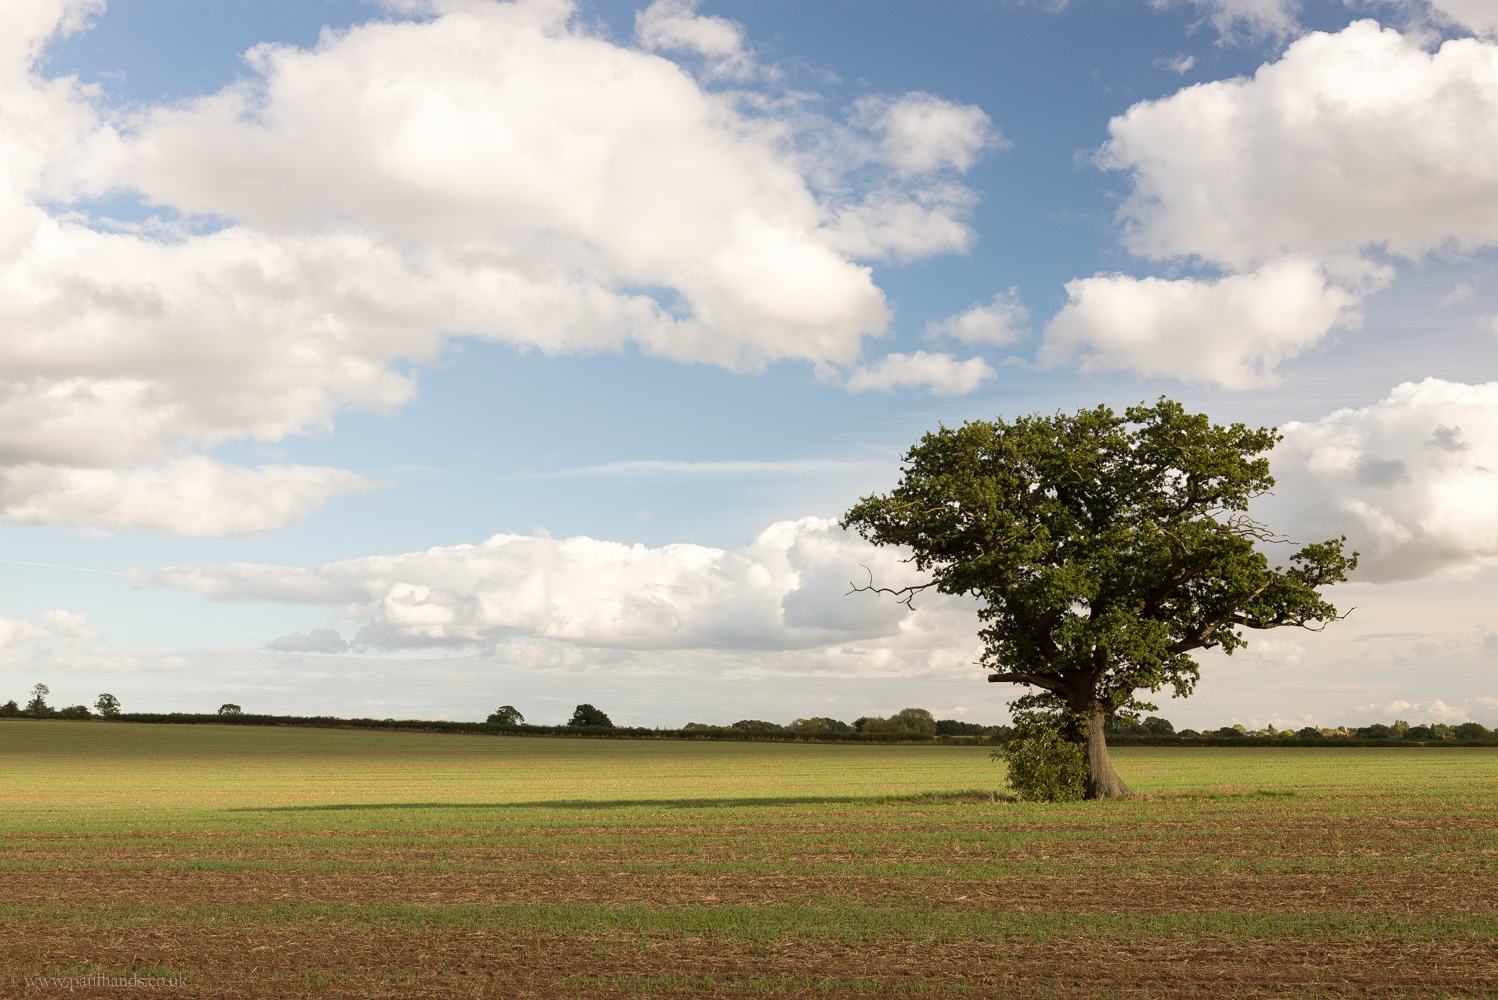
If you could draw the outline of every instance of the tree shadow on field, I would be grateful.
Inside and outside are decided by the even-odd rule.
[[[392,810],[472,810],[517,811],[544,809],[588,811],[649,807],[686,810],[699,809],[792,806],[862,805],[871,806],[975,804],[980,805],[1003,805],[1017,801],[1010,793],[981,790],[967,790],[961,792],[871,796],[798,796],[743,798],[601,799],[537,800],[513,802],[417,802],[347,803],[269,807],[243,807],[226,810],[235,813],[337,812]]]

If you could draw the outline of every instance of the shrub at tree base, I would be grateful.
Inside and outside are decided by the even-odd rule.
[[[1017,736],[992,752],[991,759],[1004,761],[1008,769],[1008,781],[1015,793],[1025,800],[1061,802],[1081,800],[1085,796],[1088,767],[1082,746],[1064,739],[1057,730],[1037,729]]]

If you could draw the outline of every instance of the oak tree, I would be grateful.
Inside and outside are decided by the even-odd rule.
[[[1263,550],[1288,542],[1248,516],[1248,503],[1273,487],[1267,454],[1281,438],[1275,429],[1217,425],[1163,397],[1155,404],[1129,407],[1121,417],[1105,406],[1064,414],[972,422],[926,434],[905,456],[901,480],[890,494],[864,497],[842,520],[874,544],[909,547],[913,564],[931,578],[914,586],[855,588],[894,595],[907,603],[925,589],[976,598],[989,681],[1024,685],[1029,692],[1013,703],[1017,714],[1048,717],[1086,751],[1089,799],[1128,794],[1109,759],[1103,731],[1115,714],[1157,709],[1135,696],[1170,685],[1178,698],[1189,695],[1200,675],[1192,651],[1217,647],[1229,653],[1247,643],[1242,630],[1293,627],[1317,630],[1342,616],[1318,592],[1356,567],[1357,553],[1344,553],[1345,538],[1305,545],[1288,556],[1289,568],[1271,565]]]

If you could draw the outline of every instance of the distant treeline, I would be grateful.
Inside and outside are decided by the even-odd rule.
[[[46,704],[47,687],[38,683],[24,708],[12,700],[0,706],[0,718],[102,720],[162,724],[215,724],[555,736],[580,736],[633,739],[678,739],[748,741],[960,742],[1006,743],[1014,733],[1008,726],[989,726],[952,719],[938,720],[925,708],[907,708],[888,717],[863,716],[850,723],[827,717],[796,718],[787,725],[748,718],[725,726],[691,722],[678,729],[615,726],[606,713],[590,704],[578,705],[568,724],[557,726],[529,725],[513,706],[502,706],[483,723],[409,719],[348,719],[331,716],[285,716],[245,714],[237,704],[225,703],[214,713],[125,713],[113,695],[100,695],[93,711],[82,705],[54,709]],[[1107,728],[1107,743],[1118,746],[1412,746],[1489,744],[1498,742],[1498,735],[1479,723],[1410,725],[1407,721],[1356,727],[1248,730],[1240,724],[1205,732],[1178,730],[1166,718],[1118,718]]]

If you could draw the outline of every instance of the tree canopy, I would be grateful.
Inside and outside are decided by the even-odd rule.
[[[613,724],[607,714],[590,704],[586,703],[577,706],[567,725],[572,727],[591,726],[612,728]]]
[[[518,726],[524,724],[524,717],[514,706],[506,705],[500,707],[486,718],[487,723],[505,726]]]
[[[1306,545],[1288,555],[1290,567],[1271,566],[1263,550],[1285,541],[1248,516],[1248,503],[1273,487],[1267,454],[1282,437],[1274,429],[1216,425],[1163,396],[1156,404],[1129,407],[1121,417],[1104,405],[1067,414],[976,421],[926,434],[904,457],[903,476],[893,492],[863,498],[842,520],[876,545],[908,546],[914,566],[930,575],[926,583],[900,588],[864,587],[909,601],[925,589],[977,598],[984,666],[994,671],[988,679],[1038,689],[1014,702],[1017,713],[1050,717],[1087,750],[1090,798],[1128,793],[1108,759],[1102,732],[1115,714],[1157,708],[1134,697],[1170,686],[1178,697],[1190,694],[1200,674],[1191,651],[1219,647],[1228,653],[1246,644],[1242,629],[1321,628],[1340,616],[1318,589],[1346,579],[1358,556],[1344,553],[1345,537]]]

